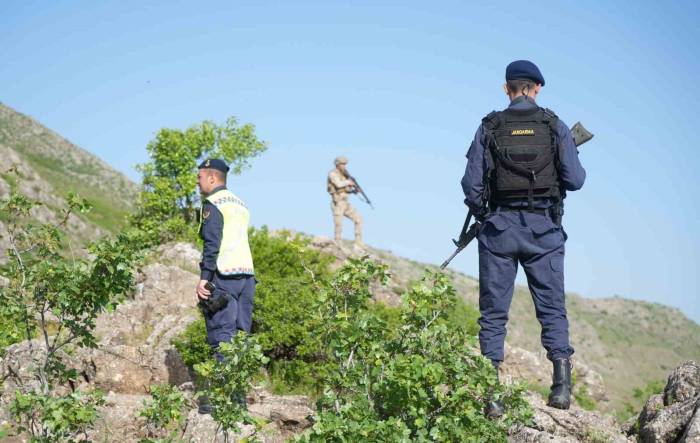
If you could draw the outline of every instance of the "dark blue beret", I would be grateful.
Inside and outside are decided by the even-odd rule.
[[[509,64],[506,69],[506,75],[505,73],[506,80],[528,79],[544,86],[545,81],[538,67],[533,63],[527,60],[517,60]]]
[[[198,168],[201,169],[214,169],[226,173],[229,171],[229,167],[223,160],[219,159],[207,159],[200,164]]]

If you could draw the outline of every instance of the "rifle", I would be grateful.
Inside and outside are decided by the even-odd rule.
[[[473,215],[470,209],[460,234],[458,240],[452,240],[457,248],[452,255],[445,260],[440,267],[441,270],[445,269],[454,257],[460,253],[479,233],[481,226],[481,222],[475,221],[470,227],[469,224]],[[590,132],[579,122],[578,122],[572,126],[571,131],[575,144],[577,147],[585,143],[595,136]]]
[[[351,180],[356,188],[356,192],[360,193],[362,197],[361,200],[362,200],[366,203],[373,209],[374,209],[372,204],[370,200],[363,190],[360,186],[356,179],[346,170],[345,175],[347,179]]]
[[[450,257],[445,260],[440,267],[441,270],[445,269],[454,257],[460,253],[479,233],[481,226],[481,222],[476,221],[470,226],[469,226],[473,213],[469,211],[459,236],[457,240],[452,240],[457,248]]]

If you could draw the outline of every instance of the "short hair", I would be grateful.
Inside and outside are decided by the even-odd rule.
[[[506,83],[507,89],[512,93],[520,93],[527,94],[523,91],[527,90],[531,90],[535,88],[536,84],[533,80],[527,79],[517,79],[513,80],[507,80]]]

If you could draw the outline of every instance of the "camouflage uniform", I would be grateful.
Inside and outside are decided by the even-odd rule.
[[[354,186],[354,182],[346,178],[340,170],[336,168],[328,173],[327,190],[332,199],[331,206],[334,220],[335,230],[335,240],[338,241],[342,238],[342,227],[343,215],[354,222],[355,232],[355,243],[362,245],[362,219],[359,213],[350,204],[348,200],[348,194],[351,193]],[[347,159],[340,157],[336,160],[336,164],[343,163],[347,163]]]

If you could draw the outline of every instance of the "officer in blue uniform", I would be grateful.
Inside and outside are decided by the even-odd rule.
[[[204,244],[202,258],[200,265],[200,281],[196,290],[198,299],[216,301],[223,296],[227,301],[225,307],[214,313],[204,312],[208,344],[216,350],[220,342],[229,342],[237,330],[251,332],[253,303],[256,281],[251,271],[232,275],[223,275],[216,267],[223,237],[224,217],[220,210],[208,200],[203,201],[200,234]],[[198,184],[203,194],[208,197],[226,188],[226,175],[229,168],[223,160],[211,159],[202,163],[199,167]],[[213,292],[206,288],[208,282],[213,284]],[[217,359],[221,360],[221,356],[217,353]]]
[[[204,197],[200,216],[201,220],[200,233],[204,245],[200,270],[200,280],[196,290],[197,296],[204,315],[208,343],[215,352],[215,358],[221,363],[225,359],[217,350],[220,343],[229,342],[237,331],[250,332],[252,324],[252,315],[256,281],[253,270],[247,235],[248,211],[243,202],[226,189],[226,176],[229,168],[225,162],[219,159],[210,159],[199,164],[198,185]],[[207,397],[202,395],[199,400],[199,414],[212,414],[212,406]],[[247,409],[245,392],[237,392],[232,397],[243,409]],[[231,214],[228,220],[215,203],[223,204],[226,212]],[[230,257],[222,261],[220,256]]]
[[[497,368],[504,359],[504,344],[509,307],[511,303],[518,263],[523,267],[541,327],[541,342],[553,364],[553,382],[547,403],[554,408],[568,409],[570,404],[571,378],[570,356],[575,352],[569,342],[569,328],[565,304],[564,281],[564,247],[566,236],[561,224],[565,191],[575,191],[583,186],[586,174],[578,158],[578,153],[570,130],[552,111],[538,107],[535,100],[545,81],[538,67],[530,61],[519,60],[507,65],[505,91],[511,103],[504,111],[491,113],[482,120],[467,155],[468,163],[461,183],[468,207],[483,223],[479,234],[480,326],[479,340],[482,354]],[[503,414],[503,404],[491,398],[486,405],[486,414],[496,418]]]

